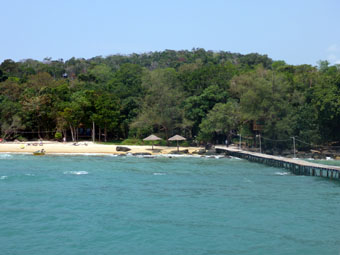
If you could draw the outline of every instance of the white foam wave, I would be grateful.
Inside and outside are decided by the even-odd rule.
[[[245,182],[249,183],[253,183],[253,181],[245,177],[244,180]]]
[[[13,157],[11,154],[0,154],[0,159],[5,159]]]
[[[242,159],[237,157],[231,156],[229,157],[232,159],[242,160]]]
[[[65,171],[64,174],[80,175],[86,175],[89,173],[86,171]]]
[[[334,159],[330,157],[326,157],[326,160],[332,160]]]
[[[161,157],[173,157],[177,158],[175,157],[180,158],[190,158],[194,157],[199,158],[202,156],[198,155],[194,155],[178,154],[159,154],[161,155],[156,155],[154,156]]]
[[[150,155],[132,155],[132,157],[143,158],[153,158],[156,156]],[[131,156],[130,154],[129,156]]]
[[[28,173],[26,174],[24,175],[26,176],[36,176],[34,174]]]
[[[128,153],[124,156],[132,157],[143,158],[199,158],[203,157],[201,155],[183,154],[164,154],[146,155],[134,155],[130,153]]]
[[[8,178],[8,176],[0,176],[0,180],[4,180]]]
[[[276,175],[285,176],[285,175],[289,175],[291,173],[287,172],[275,172]]]
[[[49,153],[49,155],[62,156],[108,156],[115,157],[119,155],[117,155],[106,153]]]
[[[153,173],[153,175],[167,175],[164,173]]]
[[[166,154],[146,155],[133,155],[132,153],[128,153],[123,156],[135,157],[140,158],[213,158],[217,159],[224,158],[226,157],[223,155],[215,155],[207,156],[195,154]],[[92,157],[90,156],[117,157],[122,156],[122,155],[107,153],[49,153],[49,155],[60,156],[87,156]],[[13,154],[27,154],[31,155],[31,153],[26,152],[22,152],[20,153],[11,153],[1,154],[0,152],[0,159],[5,159],[14,157],[13,156]],[[234,157],[229,157],[231,158],[241,160],[240,158]]]

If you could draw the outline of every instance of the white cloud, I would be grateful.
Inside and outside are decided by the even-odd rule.
[[[331,64],[340,64],[340,46],[337,44],[331,44],[327,49],[328,54],[327,59]]]

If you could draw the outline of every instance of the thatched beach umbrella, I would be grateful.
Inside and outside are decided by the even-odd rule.
[[[154,135],[151,135],[143,139],[145,141],[153,141],[162,140],[162,139]],[[154,144],[152,142],[152,151],[153,149]]]
[[[179,146],[178,141],[182,141],[187,139],[179,135],[176,135],[168,139],[170,141],[177,141],[177,151],[179,151]]]

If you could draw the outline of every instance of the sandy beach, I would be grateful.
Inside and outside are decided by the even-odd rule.
[[[0,152],[4,153],[8,152],[15,153],[32,153],[35,151],[43,149],[45,150],[46,154],[65,153],[94,153],[115,154],[138,153],[150,153],[154,155],[157,154],[171,154],[172,151],[176,151],[177,147],[158,146],[154,146],[154,151],[150,145],[146,146],[127,145],[108,145],[100,144],[89,142],[79,142],[75,146],[73,142],[68,142],[64,143],[60,142],[43,141],[42,145],[38,142],[12,142],[0,143]],[[201,149],[198,147],[180,147],[179,150],[188,150],[190,154]],[[127,152],[119,151],[115,150],[117,146],[127,147],[132,150]]]

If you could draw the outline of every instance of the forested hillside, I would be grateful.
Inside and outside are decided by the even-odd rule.
[[[318,67],[309,65],[292,66],[282,61],[274,61],[265,55],[253,54],[244,55],[227,52],[214,52],[201,49],[194,49],[190,51],[167,51],[127,55],[116,55],[86,59],[72,58],[66,61],[46,59],[42,62],[30,59],[17,62],[5,59],[0,66],[0,123],[2,138],[7,140],[44,138],[49,139],[60,138],[60,133],[69,140],[90,139],[95,126],[96,140],[106,141],[139,138],[155,133],[166,138],[174,134],[182,134],[192,141],[199,142],[223,142],[227,137],[231,139],[241,134],[249,145],[254,145],[258,140],[256,135],[261,135],[264,146],[283,148],[291,145],[291,136],[301,140],[300,147],[335,143],[340,141],[340,66],[330,66],[327,61],[321,61]]]

